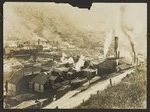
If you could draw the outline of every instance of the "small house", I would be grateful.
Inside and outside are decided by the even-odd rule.
[[[29,82],[29,87],[33,89],[35,91],[43,93],[44,91],[50,87],[50,82],[49,78],[51,74],[43,73],[41,73],[39,74],[33,78],[34,79]]]
[[[28,85],[30,81],[31,80],[37,75],[27,75],[25,76],[22,71],[20,71],[16,73],[8,80],[7,84],[8,94],[9,95],[16,95],[23,92],[27,92],[29,87],[28,86]]]
[[[21,88],[22,88],[21,85],[23,77],[23,75],[18,73],[19,74],[15,74],[9,79],[7,84],[8,92],[7,94],[12,96],[18,94]]]

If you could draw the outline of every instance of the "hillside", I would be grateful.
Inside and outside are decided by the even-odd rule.
[[[5,3],[4,6],[4,46],[8,45],[10,46],[14,43],[18,43],[24,41],[29,41],[33,44],[37,44],[37,40],[40,38],[42,40],[52,40],[58,44],[62,46],[66,44],[81,48],[86,50],[89,49],[99,49],[99,53],[103,54],[104,50],[104,42],[107,34],[115,27],[116,23],[114,22],[116,17],[116,10],[113,5],[109,4],[108,5],[102,4],[97,5],[93,4],[90,11],[86,9],[80,9],[66,4],[42,3],[44,4],[34,3]],[[137,46],[142,45],[143,47],[136,49],[140,52],[145,53],[146,43],[146,39],[145,35],[146,29],[146,17],[142,11],[146,11],[142,4],[139,9],[137,4],[132,6],[135,8],[131,8],[129,5],[126,16],[126,24],[128,28],[133,30],[131,33],[134,35],[132,40],[136,40],[134,44]],[[130,47],[127,41],[124,43],[124,47]],[[137,16],[139,21],[134,23],[134,21]],[[120,41],[122,39],[124,40],[121,42],[125,42],[125,38],[120,37]],[[134,15],[132,18],[128,15],[131,14],[134,13]],[[111,46],[109,51],[112,51]],[[110,6],[111,10],[107,8]],[[108,10],[102,10],[107,9]],[[142,44],[141,42],[142,39]]]
[[[5,32],[4,42],[11,41],[16,41],[20,42],[25,41],[30,41],[31,43],[35,43],[35,41],[39,38],[43,40],[52,40],[55,42],[57,42],[62,45],[66,43],[73,45],[77,47],[86,48],[96,48],[94,47],[102,48],[104,40],[105,33],[104,31],[96,32],[91,32],[93,31],[88,32],[85,30],[80,29],[76,27],[76,26],[66,19],[61,12],[57,12],[60,14],[53,13],[56,12],[56,8],[54,12],[51,10],[52,8],[47,6],[43,7],[37,4],[34,6],[27,4],[25,4],[21,5],[9,5],[9,9],[5,10],[10,14],[11,12],[12,20],[7,21],[7,17],[11,16],[6,13],[6,20],[5,24],[7,29]]]
[[[135,74],[131,74],[127,76],[129,77],[125,77],[121,83],[112,87],[110,87],[103,91],[99,94],[98,95],[96,94],[90,97],[89,100],[86,101],[80,105],[77,109],[113,109],[142,109],[146,108],[146,104],[147,100],[146,95],[146,88],[145,88],[147,84],[146,79],[146,67],[141,68],[143,69],[139,68],[138,68]]]

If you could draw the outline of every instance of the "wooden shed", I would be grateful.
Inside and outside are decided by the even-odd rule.
[[[8,92],[7,94],[11,96],[18,94],[20,89],[22,88],[21,85],[21,80],[23,79],[23,75],[18,73],[19,74],[15,74],[9,79],[7,84]]]
[[[34,91],[43,93],[46,89],[50,87],[50,80],[49,79],[50,75],[45,73],[42,73],[38,74],[35,78],[34,76],[33,80],[31,80],[29,84],[30,84],[30,88],[33,88]]]
[[[31,80],[37,75],[30,75],[24,76],[22,72],[23,71],[18,71],[20,72],[17,72],[14,74],[13,75],[8,81],[7,83],[8,95],[16,95],[20,93],[27,92],[29,87],[28,85],[30,81]]]

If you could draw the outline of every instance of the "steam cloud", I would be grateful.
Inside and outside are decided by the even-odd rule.
[[[121,38],[124,42],[128,43],[126,42],[129,41],[129,45],[131,46],[131,49],[135,57],[136,52],[135,49],[135,45],[130,34],[129,35],[129,31],[131,31],[134,29],[129,29],[126,25],[124,21],[125,17],[125,15],[126,7],[124,6],[119,6],[121,7],[117,7],[119,8],[115,10],[117,11],[116,13],[116,17],[115,21],[116,21],[114,28],[114,33],[112,29],[111,33],[110,31],[106,37],[104,44],[104,57],[106,57],[109,50],[110,45],[112,41],[112,38],[114,38],[114,36],[118,36],[120,42]],[[132,56],[130,52],[124,47],[128,47],[126,46],[125,46],[121,44],[120,43],[120,47],[119,45],[118,48],[121,52],[121,56],[125,57],[131,60],[132,60]]]
[[[82,55],[81,55],[78,62],[76,63],[75,68],[76,71],[80,71],[81,69],[82,66],[83,68],[85,61],[84,62],[85,57]]]
[[[112,41],[113,35],[112,36],[113,31],[111,31],[107,34],[104,44],[104,57],[105,59],[109,50],[110,45]]]
[[[122,32],[126,35],[126,38],[127,36],[130,43],[132,50],[132,52],[134,53],[134,57],[136,53],[135,51],[134,42],[133,42],[131,37],[127,31],[128,30],[130,29],[127,29],[127,28],[124,23],[123,20],[125,13],[126,6],[125,8],[125,6],[121,6],[120,9],[121,13],[120,18],[121,16],[121,28]]]

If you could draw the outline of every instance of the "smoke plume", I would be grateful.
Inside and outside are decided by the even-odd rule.
[[[120,13],[121,11],[120,15],[121,21],[120,20],[121,24],[121,29],[122,31],[128,39],[130,43],[132,51],[135,57],[136,52],[135,51],[135,47],[134,42],[133,42],[131,37],[127,31],[131,29],[128,29],[125,25],[124,21],[123,21],[125,14],[126,7],[125,6],[121,6],[120,9]]]
[[[105,59],[109,50],[110,44],[111,44],[113,35],[112,36],[113,32],[114,31],[110,31],[107,35],[104,43],[104,57]]]
[[[76,71],[80,71],[82,69],[80,68],[84,66],[84,64],[85,60],[84,62],[85,57],[82,55],[81,55],[78,62],[76,63],[75,68]]]

